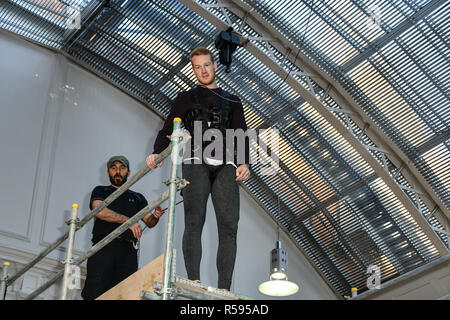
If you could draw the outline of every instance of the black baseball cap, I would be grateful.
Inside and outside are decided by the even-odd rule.
[[[118,161],[120,162],[129,169],[129,163],[128,159],[124,156],[120,155],[116,156],[113,156],[108,160],[107,165],[108,170],[112,164],[116,161]]]

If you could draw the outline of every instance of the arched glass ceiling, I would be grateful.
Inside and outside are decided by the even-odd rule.
[[[226,74],[221,67],[218,75],[221,86],[242,98],[249,128],[258,129],[274,128],[280,131],[279,172],[275,175],[261,175],[261,167],[255,166],[252,178],[244,186],[292,237],[314,263],[319,271],[339,294],[348,295],[351,287],[358,287],[360,292],[366,290],[367,267],[372,264],[380,266],[383,282],[401,275],[438,257],[439,252],[407,209],[355,148],[308,101],[258,59],[243,48],[238,48],[233,58],[232,73]],[[444,219],[450,205],[448,168],[450,163],[449,140],[449,48],[448,44],[450,5],[448,1],[319,1],[237,1],[222,1],[234,5],[245,4],[296,47],[295,59],[284,63],[286,70],[296,70],[300,54],[307,57],[345,90],[362,110],[405,155],[444,207]],[[187,53],[199,44],[214,49],[214,40],[219,30],[212,24],[178,1],[134,1],[130,0],[94,1],[7,0],[0,3],[0,27],[64,52],[76,61],[105,77],[142,101],[164,116],[168,114],[172,100],[180,90],[186,90],[195,84]],[[323,104],[332,111],[341,107],[315,80],[298,74],[296,78],[303,86],[312,88]],[[241,21],[226,8],[218,6],[216,1],[195,1],[211,13],[239,29]],[[434,217],[436,208],[431,208],[415,192],[405,191],[412,202],[418,205],[432,227],[443,229],[442,219]],[[335,116],[368,146],[376,146],[365,130],[343,112]],[[409,182],[402,170],[381,153],[374,152],[376,159],[395,175],[396,181],[407,187]],[[81,29],[71,29],[67,27],[68,7],[75,6],[81,9]],[[285,54],[259,42],[260,50],[281,60]],[[242,25],[241,33],[249,37],[259,37],[258,33],[248,25]],[[439,239],[448,244],[448,237],[438,232]]]

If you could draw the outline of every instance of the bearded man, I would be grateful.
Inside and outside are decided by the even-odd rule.
[[[137,222],[87,260],[87,273],[85,285],[80,295],[86,300],[93,300],[138,270],[137,243],[142,234],[142,226]],[[128,189],[108,206],[97,214],[94,222],[92,242],[93,246],[149,204],[143,195]],[[113,193],[118,188],[126,182],[130,172],[128,159],[123,156],[112,156],[107,163],[107,172],[111,185],[107,186],[98,186],[93,189],[90,200],[90,209],[92,210]],[[141,219],[150,228],[154,228],[163,212],[162,207],[157,207],[152,214],[148,214]]]

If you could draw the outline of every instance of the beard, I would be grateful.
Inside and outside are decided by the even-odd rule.
[[[119,187],[124,184],[127,180],[127,176],[122,176],[118,174],[114,176],[115,177],[109,176],[109,177],[111,184],[117,187]]]
[[[215,72],[213,72],[211,76],[211,79],[210,80],[206,82],[201,79],[203,78],[198,78],[198,81],[201,85],[206,86],[207,86],[211,84],[215,81]]]

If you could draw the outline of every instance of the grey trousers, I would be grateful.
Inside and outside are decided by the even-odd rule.
[[[200,264],[202,252],[201,236],[205,220],[207,203],[210,193],[214,207],[218,230],[219,243],[216,262],[218,273],[218,288],[230,290],[236,255],[236,243],[239,215],[239,186],[236,180],[236,168],[231,165],[212,166],[205,164],[190,164],[182,163],[183,178],[191,182],[182,192],[184,200],[185,222],[185,228],[183,236],[183,252],[188,278],[192,280],[200,280]]]

